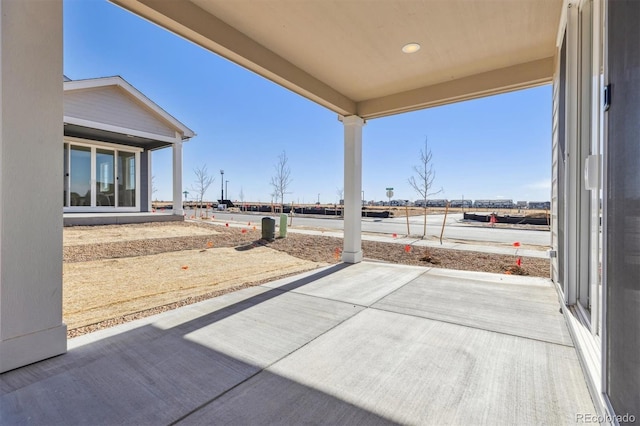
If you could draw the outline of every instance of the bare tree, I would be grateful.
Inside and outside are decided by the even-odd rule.
[[[152,175],[151,182],[151,190],[152,198],[154,198],[154,194],[155,195],[155,199],[156,207],[154,207],[154,201],[152,201],[152,203],[151,207],[153,208],[157,208],[157,196],[156,194],[158,189],[157,188],[156,180],[155,175]]]
[[[210,185],[214,182],[215,178],[214,176],[208,174],[207,166],[205,164],[202,166],[194,169],[194,173],[196,177],[196,181],[190,188],[196,195],[197,204],[201,206],[203,202],[204,196]],[[196,218],[197,216],[197,209],[196,211]]]
[[[155,175],[152,175],[151,184],[152,191],[152,195],[156,193],[157,191],[157,187]]]
[[[281,211],[283,211],[284,203],[284,195],[288,194],[287,190],[292,181],[290,168],[288,165],[288,159],[284,150],[278,157],[278,162],[274,167],[275,171],[275,175],[271,177],[271,184],[274,189],[273,195],[276,200],[280,198]]]
[[[409,183],[424,201],[424,214],[423,233],[422,238],[426,238],[427,210],[427,205],[426,200],[431,196],[439,193],[443,191],[442,188],[437,191],[433,191],[433,183],[435,179],[435,172],[433,169],[432,158],[432,154],[428,147],[428,141],[425,137],[424,149],[421,149],[420,156],[420,164],[413,167],[415,174],[408,179]]]

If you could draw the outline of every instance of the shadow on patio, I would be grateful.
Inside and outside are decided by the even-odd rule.
[[[575,424],[576,414],[595,412],[552,285],[549,280],[363,262],[356,265],[341,264],[234,293],[70,340],[68,354],[2,374],[1,379],[1,419],[3,424],[344,424],[434,423],[455,424]]]

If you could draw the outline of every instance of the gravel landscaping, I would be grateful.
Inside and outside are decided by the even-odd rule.
[[[342,240],[334,237],[289,233],[286,238],[268,242],[261,240],[261,230],[248,223],[245,228],[226,227],[222,224],[190,222],[169,222],[144,224],[65,228],[64,262],[65,304],[65,320],[68,324],[70,337],[182,306],[243,288],[333,263],[339,263]],[[403,244],[363,241],[363,249],[366,259],[403,264],[452,269],[549,277],[549,259],[523,258],[519,268],[514,256],[445,249],[407,246]],[[114,306],[111,310],[96,312],[95,298],[105,307]],[[268,264],[279,265],[275,267],[263,267]],[[123,259],[115,263],[108,259]]]

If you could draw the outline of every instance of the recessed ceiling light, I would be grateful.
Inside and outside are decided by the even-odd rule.
[[[402,51],[405,53],[413,53],[417,52],[421,48],[420,44],[413,42],[407,44],[402,47]]]

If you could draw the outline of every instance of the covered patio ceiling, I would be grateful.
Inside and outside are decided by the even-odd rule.
[[[357,115],[363,118],[373,118],[550,83],[553,73],[556,36],[562,12],[563,0],[349,0],[233,0],[110,0],[115,3],[189,40],[326,107],[342,116]],[[416,53],[403,53],[402,46],[414,42],[422,46]]]

